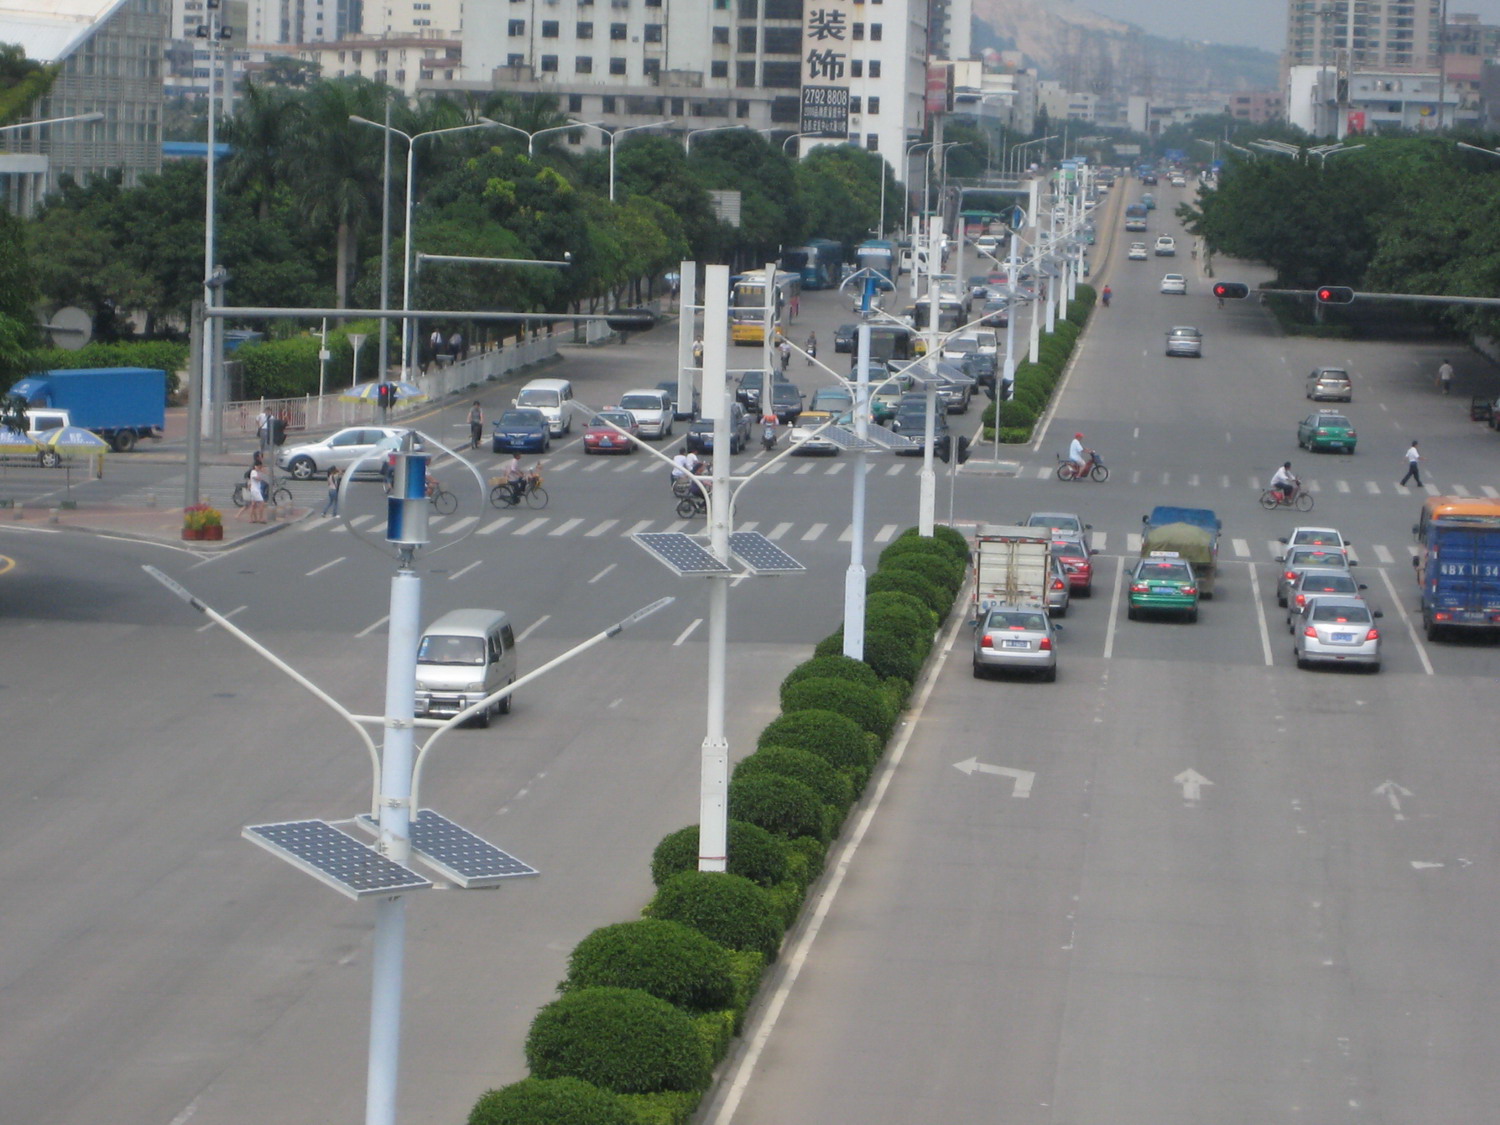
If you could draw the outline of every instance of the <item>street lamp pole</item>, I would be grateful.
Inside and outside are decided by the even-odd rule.
[[[796,132],[783,140],[783,149],[784,155],[789,155],[789,151],[788,147],[790,143],[804,137],[815,136],[822,136],[824,135],[821,131]]]
[[[612,129],[593,123],[577,122],[577,124],[597,129],[604,134],[608,140],[609,152],[609,199],[612,204],[615,200],[615,151],[617,138],[634,131],[673,124],[676,119],[666,119],[659,121]]]
[[[232,35],[232,29],[223,26],[220,17],[220,0],[207,0],[207,21],[197,29],[197,36],[208,40],[209,66],[205,203],[205,235],[203,297],[206,309],[214,305],[214,287],[211,280],[215,268],[216,154],[216,88],[218,80],[218,44]],[[218,393],[213,381],[214,366],[213,359],[224,328],[215,318],[205,321],[202,370],[204,384],[199,399],[202,416],[197,420],[200,436],[212,436]]]
[[[684,136],[684,148],[685,156],[691,153],[691,141],[694,136],[706,133],[735,130],[741,130],[751,128],[747,125],[737,123],[690,130]]]

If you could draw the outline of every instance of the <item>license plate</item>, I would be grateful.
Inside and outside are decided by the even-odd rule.
[[[1178,592],[1175,588],[1169,587],[1156,586],[1151,588],[1151,593],[1159,595],[1172,595]]]
[[[1330,440],[1326,442],[1330,447],[1341,448],[1346,444],[1340,440]]]
[[[1009,649],[1026,649],[1030,647],[1030,642],[1020,639],[1005,639],[1003,642],[1003,647]]]
[[[1355,634],[1351,633],[1332,633],[1331,640],[1336,643],[1354,643],[1356,639]]]
[[[610,447],[613,443],[611,438],[607,437],[601,437],[598,444],[602,447]]]

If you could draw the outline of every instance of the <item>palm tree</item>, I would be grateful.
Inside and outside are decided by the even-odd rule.
[[[255,198],[260,219],[265,222],[269,217],[271,199],[277,187],[294,178],[297,172],[294,156],[306,119],[304,99],[283,88],[248,82],[234,117],[224,123],[225,139],[232,149],[224,170],[224,184],[227,189]]]

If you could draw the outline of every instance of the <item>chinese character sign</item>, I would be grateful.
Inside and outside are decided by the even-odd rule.
[[[859,10],[853,0],[806,0],[804,11],[802,70],[802,108],[799,132],[843,138],[847,136],[850,95],[848,84],[855,17]]]

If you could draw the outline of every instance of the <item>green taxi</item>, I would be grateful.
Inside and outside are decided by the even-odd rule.
[[[1188,622],[1195,622],[1198,616],[1199,586],[1190,563],[1173,552],[1154,552],[1137,563],[1130,577],[1127,613],[1129,619],[1136,620],[1145,614],[1158,612],[1183,614]]]
[[[888,377],[872,387],[870,400],[872,420],[878,423],[885,423],[895,416],[897,406],[902,396],[911,390],[916,383],[910,375],[898,373]]]
[[[1298,425],[1297,439],[1299,446],[1309,451],[1347,452],[1353,454],[1356,446],[1357,434],[1352,422],[1344,415],[1335,411],[1320,410],[1304,418]]]

